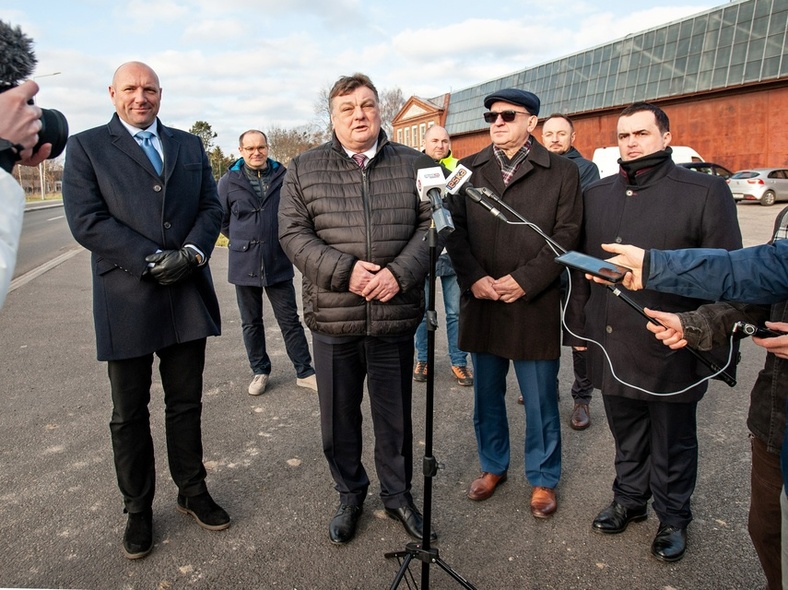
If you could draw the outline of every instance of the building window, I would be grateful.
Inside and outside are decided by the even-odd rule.
[[[425,144],[424,143],[424,138],[426,131],[426,125],[427,124],[424,123],[420,124],[419,132],[420,134],[419,148],[420,147]]]
[[[403,143],[409,146],[410,144],[410,132],[409,128],[405,128],[404,131],[404,139]]]
[[[397,143],[402,143],[402,129],[398,129],[397,132]]]
[[[412,138],[412,142],[411,147],[413,147],[418,148],[417,141],[417,129],[418,129],[416,125],[411,126]]]

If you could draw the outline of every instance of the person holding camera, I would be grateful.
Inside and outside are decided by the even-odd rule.
[[[32,103],[32,98],[37,94],[39,87],[34,81],[30,80],[18,86],[0,93],[0,309],[3,304],[13,275],[23,220],[25,197],[23,187],[13,178],[12,171],[15,163],[28,166],[36,166],[50,155],[52,144],[46,143],[34,152],[42,125],[40,108]]]
[[[156,72],[141,62],[129,62],[118,67],[108,91],[117,112],[108,123],[70,137],[62,182],[65,214],[75,239],[92,253],[93,304],[98,360],[107,361],[113,406],[110,426],[117,478],[128,520],[122,544],[127,559],[144,558],[153,548],[152,509],[156,477],[148,407],[154,354],[158,356],[164,396],[167,451],[170,473],[178,488],[176,510],[194,517],[200,526],[211,531],[229,528],[231,518],[210,496],[205,481],[201,427],[203,375],[207,337],[220,334],[220,312],[208,264],[222,222],[222,209],[208,158],[198,136],[164,126],[157,117],[162,91]]]

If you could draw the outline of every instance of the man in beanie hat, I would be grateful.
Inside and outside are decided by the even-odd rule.
[[[505,403],[506,377],[512,363],[524,401],[526,418],[525,473],[532,489],[531,512],[537,518],[548,518],[557,508],[555,492],[561,473],[561,439],[556,384],[560,353],[560,309],[559,276],[562,268],[554,262],[555,255],[543,238],[524,226],[506,224],[461,197],[452,204],[455,228],[447,243],[463,295],[460,315],[459,348],[471,352],[475,372],[474,393],[475,398],[474,421],[482,473],[471,485],[467,497],[479,501],[491,497],[497,485],[506,480],[510,457],[508,422]],[[574,163],[545,149],[531,134],[537,125],[540,100],[534,93],[512,88],[486,96],[484,120],[490,124],[491,145],[460,162],[473,172],[473,185],[487,187],[565,248],[570,249],[577,243],[582,217],[582,205],[578,168]]]

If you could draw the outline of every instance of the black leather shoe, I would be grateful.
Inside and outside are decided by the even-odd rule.
[[[630,509],[623,506],[614,500],[608,507],[599,513],[592,523],[592,529],[596,532],[606,534],[617,534],[625,531],[629,523],[641,521],[647,519],[647,506],[636,509]]]
[[[140,513],[129,513],[123,540],[123,548],[125,555],[128,559],[139,559],[144,557],[150,553],[153,547],[152,510],[148,510]]]
[[[423,519],[422,515],[414,505],[407,505],[406,506],[395,508],[385,508],[385,512],[390,518],[401,521],[407,533],[412,537],[418,540],[423,540]],[[437,539],[437,534],[431,530],[430,538],[431,542]]]
[[[659,560],[667,562],[674,562],[683,558],[686,548],[686,528],[677,527],[660,523],[658,531],[651,547],[651,552],[653,556]]]
[[[225,529],[230,526],[230,518],[227,512],[218,505],[207,491],[194,497],[187,497],[180,494],[178,495],[176,508],[179,512],[193,516],[199,525],[203,528],[216,531]]]
[[[349,505],[341,504],[329,525],[329,537],[332,543],[337,544],[346,544],[354,538],[359,520],[363,509],[361,505]]]

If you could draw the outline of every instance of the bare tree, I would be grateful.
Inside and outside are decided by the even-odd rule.
[[[268,128],[267,135],[270,147],[270,153],[272,158],[287,166],[294,157],[304,151],[321,144],[324,141],[322,131],[310,126],[302,126],[295,128],[283,128],[276,125],[273,125]]]
[[[316,116],[314,126],[321,135],[323,140],[327,141],[330,139],[332,131],[331,116],[329,104],[329,97],[331,88],[331,84],[324,84],[321,88],[317,97],[313,105],[313,109]]]
[[[380,94],[380,110],[382,123],[382,127],[390,139],[392,137],[393,131],[392,121],[399,112],[405,103],[403,94],[400,88],[396,87],[391,89],[384,89]]]

